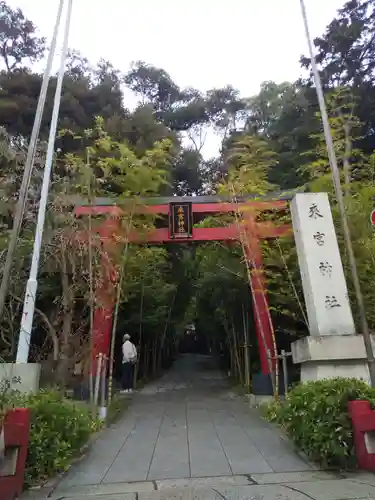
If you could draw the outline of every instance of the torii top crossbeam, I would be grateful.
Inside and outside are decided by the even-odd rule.
[[[249,211],[247,216],[251,218],[251,211],[260,212],[268,210],[284,210],[292,196],[288,194],[275,194],[262,197],[256,195],[236,198],[235,202],[229,198],[217,196],[196,196],[147,198],[140,200],[137,210],[144,213],[150,213],[161,216],[171,216],[171,204],[191,204],[192,216],[201,215],[232,213],[236,211],[244,212]],[[74,212],[77,217],[90,215],[95,216],[106,215],[110,217],[120,217],[124,209],[114,200],[103,198],[97,198],[90,204],[80,202],[76,204]],[[225,227],[208,228],[194,227],[194,235],[184,240],[193,241],[225,241],[238,239],[238,229],[234,223]],[[278,226],[270,222],[257,222],[252,229],[252,236],[258,239],[274,238],[284,235],[287,230],[286,226]],[[161,243],[178,241],[183,242],[184,238],[175,239],[171,237],[168,226],[154,230],[147,235],[147,242]],[[109,227],[103,227],[103,232],[107,231]]]
[[[272,337],[272,325],[268,308],[267,289],[263,274],[262,252],[260,242],[264,238],[275,238],[290,233],[290,226],[284,224],[278,225],[270,221],[257,221],[256,216],[263,211],[276,210],[285,210],[289,201],[292,197],[286,194],[263,197],[258,196],[238,198],[234,200],[217,196],[204,196],[153,198],[138,201],[136,210],[140,213],[149,213],[161,216],[162,221],[167,227],[154,228],[143,237],[135,231],[129,236],[131,241],[137,243],[178,243],[212,241],[235,241],[242,238],[237,224],[233,223],[223,227],[196,227],[195,222],[206,215],[240,212],[243,222],[246,258],[252,270],[250,275],[258,341],[262,374],[270,374],[269,353],[275,354],[275,347]],[[95,230],[100,236],[105,248],[110,249],[117,245],[116,238],[122,231],[118,221],[126,209],[126,203],[116,204],[115,200],[99,198],[90,204],[80,202],[76,204],[74,212],[77,217],[88,216],[108,216]],[[95,292],[102,297],[97,301],[103,305],[95,310],[94,329],[94,344],[93,361],[101,353],[108,354],[115,297],[112,280],[103,280],[103,285]],[[108,259],[103,262],[103,270],[111,265]],[[82,238],[87,238],[87,234],[83,234]],[[168,222],[164,221],[168,215]]]
[[[144,206],[154,207],[151,211],[155,213],[167,213],[165,207],[172,203],[193,203],[195,213],[205,213],[234,212],[234,201],[240,205],[246,205],[263,210],[285,207],[287,202],[292,200],[293,194],[288,193],[272,193],[265,196],[255,195],[239,196],[235,199],[223,196],[188,196],[152,197],[141,199]],[[78,199],[75,204],[75,214],[78,216],[92,214],[117,214],[116,208],[120,205],[116,199],[104,198],[95,198],[91,204]]]

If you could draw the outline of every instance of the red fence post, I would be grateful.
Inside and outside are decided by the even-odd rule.
[[[30,409],[11,409],[5,416],[3,424],[4,428],[5,456],[4,461],[0,463],[0,500],[15,500],[22,494],[23,488],[26,459],[29,441],[30,427]]]
[[[375,412],[371,407],[369,401],[361,400],[349,402],[348,408],[350,417],[351,417],[353,426],[353,434],[355,450],[357,461],[360,468],[375,471]]]

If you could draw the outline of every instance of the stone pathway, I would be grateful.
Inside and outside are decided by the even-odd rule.
[[[212,366],[210,358],[199,356],[185,356],[177,361],[173,369],[157,382],[148,386],[134,396],[131,406],[122,419],[105,431],[95,443],[89,455],[69,472],[56,489],[52,498],[78,500],[112,500],[205,499],[304,500],[308,499],[329,500],[375,498],[375,475],[348,478],[314,470],[312,466],[297,455],[286,441],[282,439],[276,429],[259,418],[257,411],[250,409],[231,389],[225,377]]]

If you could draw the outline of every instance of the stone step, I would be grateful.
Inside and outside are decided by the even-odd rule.
[[[147,481],[142,482],[102,484],[59,488],[49,498],[53,500],[194,500],[228,499],[245,500],[306,500],[306,495],[303,490],[310,491],[312,484],[324,491],[329,484],[337,488],[340,483],[348,481],[348,484],[343,484],[344,491],[348,489],[350,480],[334,472],[310,471],[301,472],[276,473],[230,476]],[[365,493],[370,493],[364,484],[361,489],[366,489]],[[352,498],[361,498],[356,495]]]
[[[133,492],[122,492],[93,495],[87,495],[78,493],[71,496],[58,496],[59,500],[169,500],[218,500],[222,499],[229,500],[314,500],[375,500],[375,487],[370,484],[348,479],[329,479],[282,484],[271,484],[227,485],[223,483],[216,487],[208,486],[165,488],[167,489]]]
[[[305,500],[312,497],[308,497],[304,494],[282,486],[276,485],[261,485],[239,486],[222,486],[217,489],[208,487],[198,488],[176,488],[157,491],[157,490],[147,492],[107,494],[88,497],[89,496],[58,497],[62,500],[66,498],[70,500],[86,500],[90,498],[97,500],[219,500],[223,499],[230,500]]]

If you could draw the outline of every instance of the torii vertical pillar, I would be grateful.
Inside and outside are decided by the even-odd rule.
[[[266,282],[264,272],[263,261],[260,240],[254,236],[247,236],[247,244],[245,247],[246,256],[250,271],[251,286],[255,324],[257,338],[261,372],[253,376],[252,391],[255,394],[272,394],[272,372],[275,372],[276,365],[275,354],[275,348],[273,340],[273,329],[270,316]]]
[[[113,317],[116,301],[116,289],[117,275],[114,263],[112,261],[112,257],[118,247],[116,237],[119,227],[118,219],[113,218],[108,220],[100,229],[100,233],[102,246],[101,265],[100,277],[95,290],[95,308],[93,322],[93,349],[91,354],[92,358],[92,374],[97,375],[97,363],[100,354],[109,358],[113,324]]]

